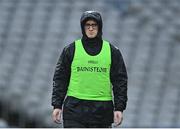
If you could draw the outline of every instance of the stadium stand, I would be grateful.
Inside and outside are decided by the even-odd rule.
[[[180,80],[180,13],[180,0],[130,0],[126,3],[122,0],[123,4],[118,6],[122,2],[115,0],[59,0],[0,0],[0,106],[1,104],[0,117],[5,120],[0,120],[0,127],[14,126],[17,127],[63,127],[54,123],[51,118],[52,109],[51,105],[52,79],[56,63],[64,46],[76,39],[81,37],[81,32],[79,20],[83,11],[90,10],[101,11],[104,23],[103,32],[103,37],[119,47],[126,63],[129,77],[128,90],[128,102],[126,111],[124,113],[124,120],[121,127],[180,127]]]

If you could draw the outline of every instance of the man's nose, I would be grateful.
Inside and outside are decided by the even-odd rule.
[[[92,25],[91,27],[90,25],[89,30],[91,30],[92,32],[93,28]]]

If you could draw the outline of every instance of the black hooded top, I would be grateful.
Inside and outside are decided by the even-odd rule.
[[[73,42],[65,47],[57,63],[54,75],[53,82],[52,104],[53,107],[62,109],[63,102],[66,95],[71,73],[71,64],[73,60],[75,48],[75,43]],[[126,109],[126,104],[128,99],[127,96],[127,82],[128,78],[126,69],[124,61],[121,53],[119,49],[111,44],[110,43],[111,53],[111,60],[112,58],[110,73],[110,79],[113,87],[113,91],[114,99],[113,109],[117,111],[122,111]],[[88,54],[93,55],[97,55],[101,50],[103,41],[102,40],[102,19],[100,13],[99,13],[95,11],[87,11],[83,13],[80,21],[81,25],[82,33],[82,43],[85,50]],[[69,97],[65,102],[64,105],[66,107],[64,111],[65,112],[63,117],[64,119],[68,119],[73,118],[81,120],[88,120],[92,117],[87,118],[81,115],[75,115],[70,113],[70,111],[68,116],[68,104],[71,106],[81,102],[82,106],[84,104],[89,105],[89,106],[84,109],[87,109],[89,107],[92,112],[93,110],[91,102],[92,103],[94,104],[94,110],[97,110],[97,113],[93,115],[94,119],[94,116],[98,116],[98,107],[104,107],[104,111],[106,112],[107,108],[110,109],[106,106],[111,105],[110,102],[98,102],[92,102],[84,100],[78,100],[77,98]],[[96,37],[91,39],[87,37],[84,30],[84,26],[87,20],[89,20],[90,19],[94,20],[97,22],[98,26],[98,33]],[[110,117],[106,120],[103,122],[108,122],[112,123],[113,121],[113,115],[111,111],[108,113],[101,113]],[[78,112],[78,113],[83,110],[81,105],[81,109],[75,108],[71,109],[71,113],[73,109],[75,111],[73,112]],[[94,114],[91,112],[89,112],[89,114]],[[94,120],[98,122],[98,119]],[[105,118],[106,116],[101,115]],[[82,114],[84,113],[79,113]]]

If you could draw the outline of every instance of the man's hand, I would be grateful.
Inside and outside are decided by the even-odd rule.
[[[52,117],[54,122],[57,123],[61,123],[61,116],[62,110],[57,108],[53,110]]]
[[[120,111],[114,111],[114,122],[116,127],[120,125],[122,123],[123,117],[123,113]]]

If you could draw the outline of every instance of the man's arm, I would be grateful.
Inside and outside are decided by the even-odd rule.
[[[126,108],[127,100],[128,100],[127,93],[127,84],[128,78],[126,69],[124,61],[122,56],[118,48],[117,48],[112,45],[111,46],[111,60],[112,58],[111,70],[110,74],[111,78],[111,82],[113,86],[114,102],[114,120],[115,126],[119,126],[122,123],[123,119],[123,110],[127,109]]]
[[[127,92],[127,84],[128,78],[126,68],[122,55],[119,50],[119,49],[111,45],[112,55],[111,54],[112,59],[111,70],[111,82],[113,86],[114,101],[115,111],[119,111],[124,112],[122,111],[126,109],[127,99],[128,101]]]
[[[67,89],[69,84],[71,69],[71,57],[69,57],[73,55],[70,55],[69,50],[70,52],[70,45],[69,45],[67,46],[63,49],[63,50],[57,63],[53,79],[53,84],[52,101],[52,106],[54,106],[54,109],[59,108],[57,109],[62,109],[62,105],[67,92]]]

